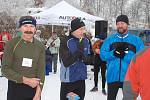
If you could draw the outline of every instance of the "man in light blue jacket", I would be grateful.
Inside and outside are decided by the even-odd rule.
[[[107,61],[107,77],[108,89],[108,93],[107,100],[116,100],[116,96],[117,96],[118,89],[123,87],[124,78],[126,74],[126,72],[128,68],[128,66],[133,56],[142,49],[144,48],[144,45],[141,39],[138,37],[134,35],[129,32],[128,33],[128,28],[129,22],[128,17],[125,15],[121,15],[117,17],[116,22],[117,32],[112,34],[110,37],[105,40],[101,48],[100,52],[100,56],[102,60]]]

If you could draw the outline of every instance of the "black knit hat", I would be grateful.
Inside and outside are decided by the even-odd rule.
[[[78,18],[76,18],[72,20],[71,23],[71,32],[72,32],[86,25],[84,23],[81,19]]]
[[[36,21],[34,17],[30,16],[22,16],[19,21],[19,27],[20,27],[25,24],[31,24],[35,26],[36,28]]]
[[[116,20],[116,25],[118,21],[119,23],[121,21],[127,23],[129,26],[129,20],[127,16],[128,15],[119,15]]]

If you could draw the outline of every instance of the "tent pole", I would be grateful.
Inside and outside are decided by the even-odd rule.
[[[54,30],[53,28],[54,28],[52,24],[52,32],[53,34]]]

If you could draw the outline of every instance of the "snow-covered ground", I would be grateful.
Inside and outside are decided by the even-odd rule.
[[[59,72],[59,69],[57,73],[57,74],[50,73],[50,75],[45,77],[46,78],[42,94],[42,100],[59,100],[60,88]],[[93,72],[90,72],[90,69],[92,68],[88,68],[88,79],[86,81],[86,91],[85,100],[106,100],[106,96],[102,94],[101,89],[101,78],[99,78],[99,91],[97,92],[90,92],[90,89],[93,88],[94,84],[93,77]],[[6,100],[7,86],[7,79],[3,77],[1,78],[0,79],[0,100]],[[117,97],[117,100],[122,100],[122,92],[120,89]],[[58,63],[58,67],[60,66]]]

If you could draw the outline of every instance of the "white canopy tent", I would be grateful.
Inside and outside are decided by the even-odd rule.
[[[61,2],[50,8],[42,12],[32,15],[33,16],[37,19],[37,24],[51,25],[55,25],[68,26],[70,25],[71,20],[75,18],[75,17],[79,17],[80,18],[86,23],[93,23],[97,20],[102,20],[104,19],[96,16],[94,16],[89,14],[79,10],[79,9],[76,8],[72,6],[66,2],[65,1],[61,1]]]

